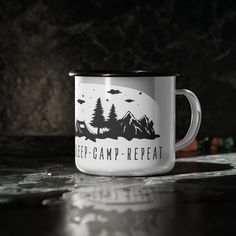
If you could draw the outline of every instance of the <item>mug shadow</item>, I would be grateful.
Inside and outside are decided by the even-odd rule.
[[[228,170],[234,168],[229,164],[212,163],[196,162],[180,162],[180,161],[175,163],[175,168],[174,166],[173,170],[168,173],[164,174],[164,176],[173,175],[186,174],[204,172],[208,172],[221,171]]]

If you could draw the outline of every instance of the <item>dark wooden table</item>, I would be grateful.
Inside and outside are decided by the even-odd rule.
[[[51,235],[68,236],[81,235],[120,236],[133,235],[137,236],[166,235],[236,235],[236,229],[234,225],[236,218],[236,154],[232,153],[181,158],[177,160],[175,169],[169,174],[161,176],[129,178],[96,177],[80,173],[74,166],[74,143],[73,138],[61,137],[1,137],[0,142],[0,235],[35,235]]]

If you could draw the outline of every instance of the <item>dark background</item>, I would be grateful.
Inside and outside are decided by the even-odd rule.
[[[227,136],[236,134],[236,111],[235,107],[236,95],[236,1],[232,0],[129,0],[45,0],[25,1],[9,0],[0,2],[0,135],[74,135],[74,80],[68,77],[68,73],[71,68],[88,69],[155,69],[166,72],[173,71],[183,74],[177,79],[177,88],[187,88],[193,90],[198,96],[202,106],[203,118],[199,137],[212,136]],[[189,110],[187,102],[183,99],[177,99],[177,136],[182,137],[186,131],[189,120]]]

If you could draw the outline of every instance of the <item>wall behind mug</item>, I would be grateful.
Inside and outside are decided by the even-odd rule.
[[[155,69],[166,72],[171,71],[179,72],[183,75],[177,79],[177,87],[192,89],[199,97],[203,112],[203,119],[199,136],[218,135],[222,136],[233,135],[236,130],[236,111],[235,107],[236,95],[236,69],[235,65],[236,55],[236,1],[231,0],[165,0],[161,1],[151,0],[75,0],[71,1],[63,0],[38,0],[32,1],[9,0],[0,2],[0,135],[74,135],[74,85],[73,80],[68,78],[68,72],[71,68],[90,69]],[[179,137],[183,136],[188,125],[185,120],[189,120],[189,110],[187,102],[183,99],[177,99],[178,112],[177,117],[177,133]]]

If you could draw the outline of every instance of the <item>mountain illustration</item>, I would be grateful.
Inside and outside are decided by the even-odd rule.
[[[120,121],[120,131],[123,137],[124,137],[129,140],[130,140],[134,137],[140,136],[142,133],[142,128],[140,122],[136,119],[132,113],[128,111],[125,115]]]
[[[128,140],[132,140],[133,138],[142,139],[154,139],[160,137],[160,135],[155,133],[155,131],[153,127],[154,123],[145,115],[138,119],[129,111],[120,119],[117,119],[117,116],[114,104],[112,105],[107,121],[103,115],[103,110],[100,99],[98,99],[97,103],[94,110],[95,112],[93,115],[92,120],[90,124],[98,129],[97,133],[92,133],[85,122],[86,121],[82,121],[76,120],[75,135],[79,137],[84,136],[86,138],[96,142],[96,139],[103,139],[108,138],[117,139],[118,137],[122,137]],[[102,128],[106,128],[106,131],[102,133],[99,130]]]
[[[145,133],[145,131],[147,135],[155,135],[155,132],[153,126],[153,121],[149,121],[149,119],[145,114],[143,117],[139,119],[139,123],[140,123],[142,128],[143,128],[142,132]]]
[[[129,140],[130,140],[135,137],[136,138],[141,138],[153,139],[155,138],[160,136],[156,134],[155,133],[153,126],[153,122],[148,120],[150,119],[145,115],[141,118],[138,121],[130,111],[128,111],[125,115],[120,121],[120,130],[122,134],[122,136]]]

